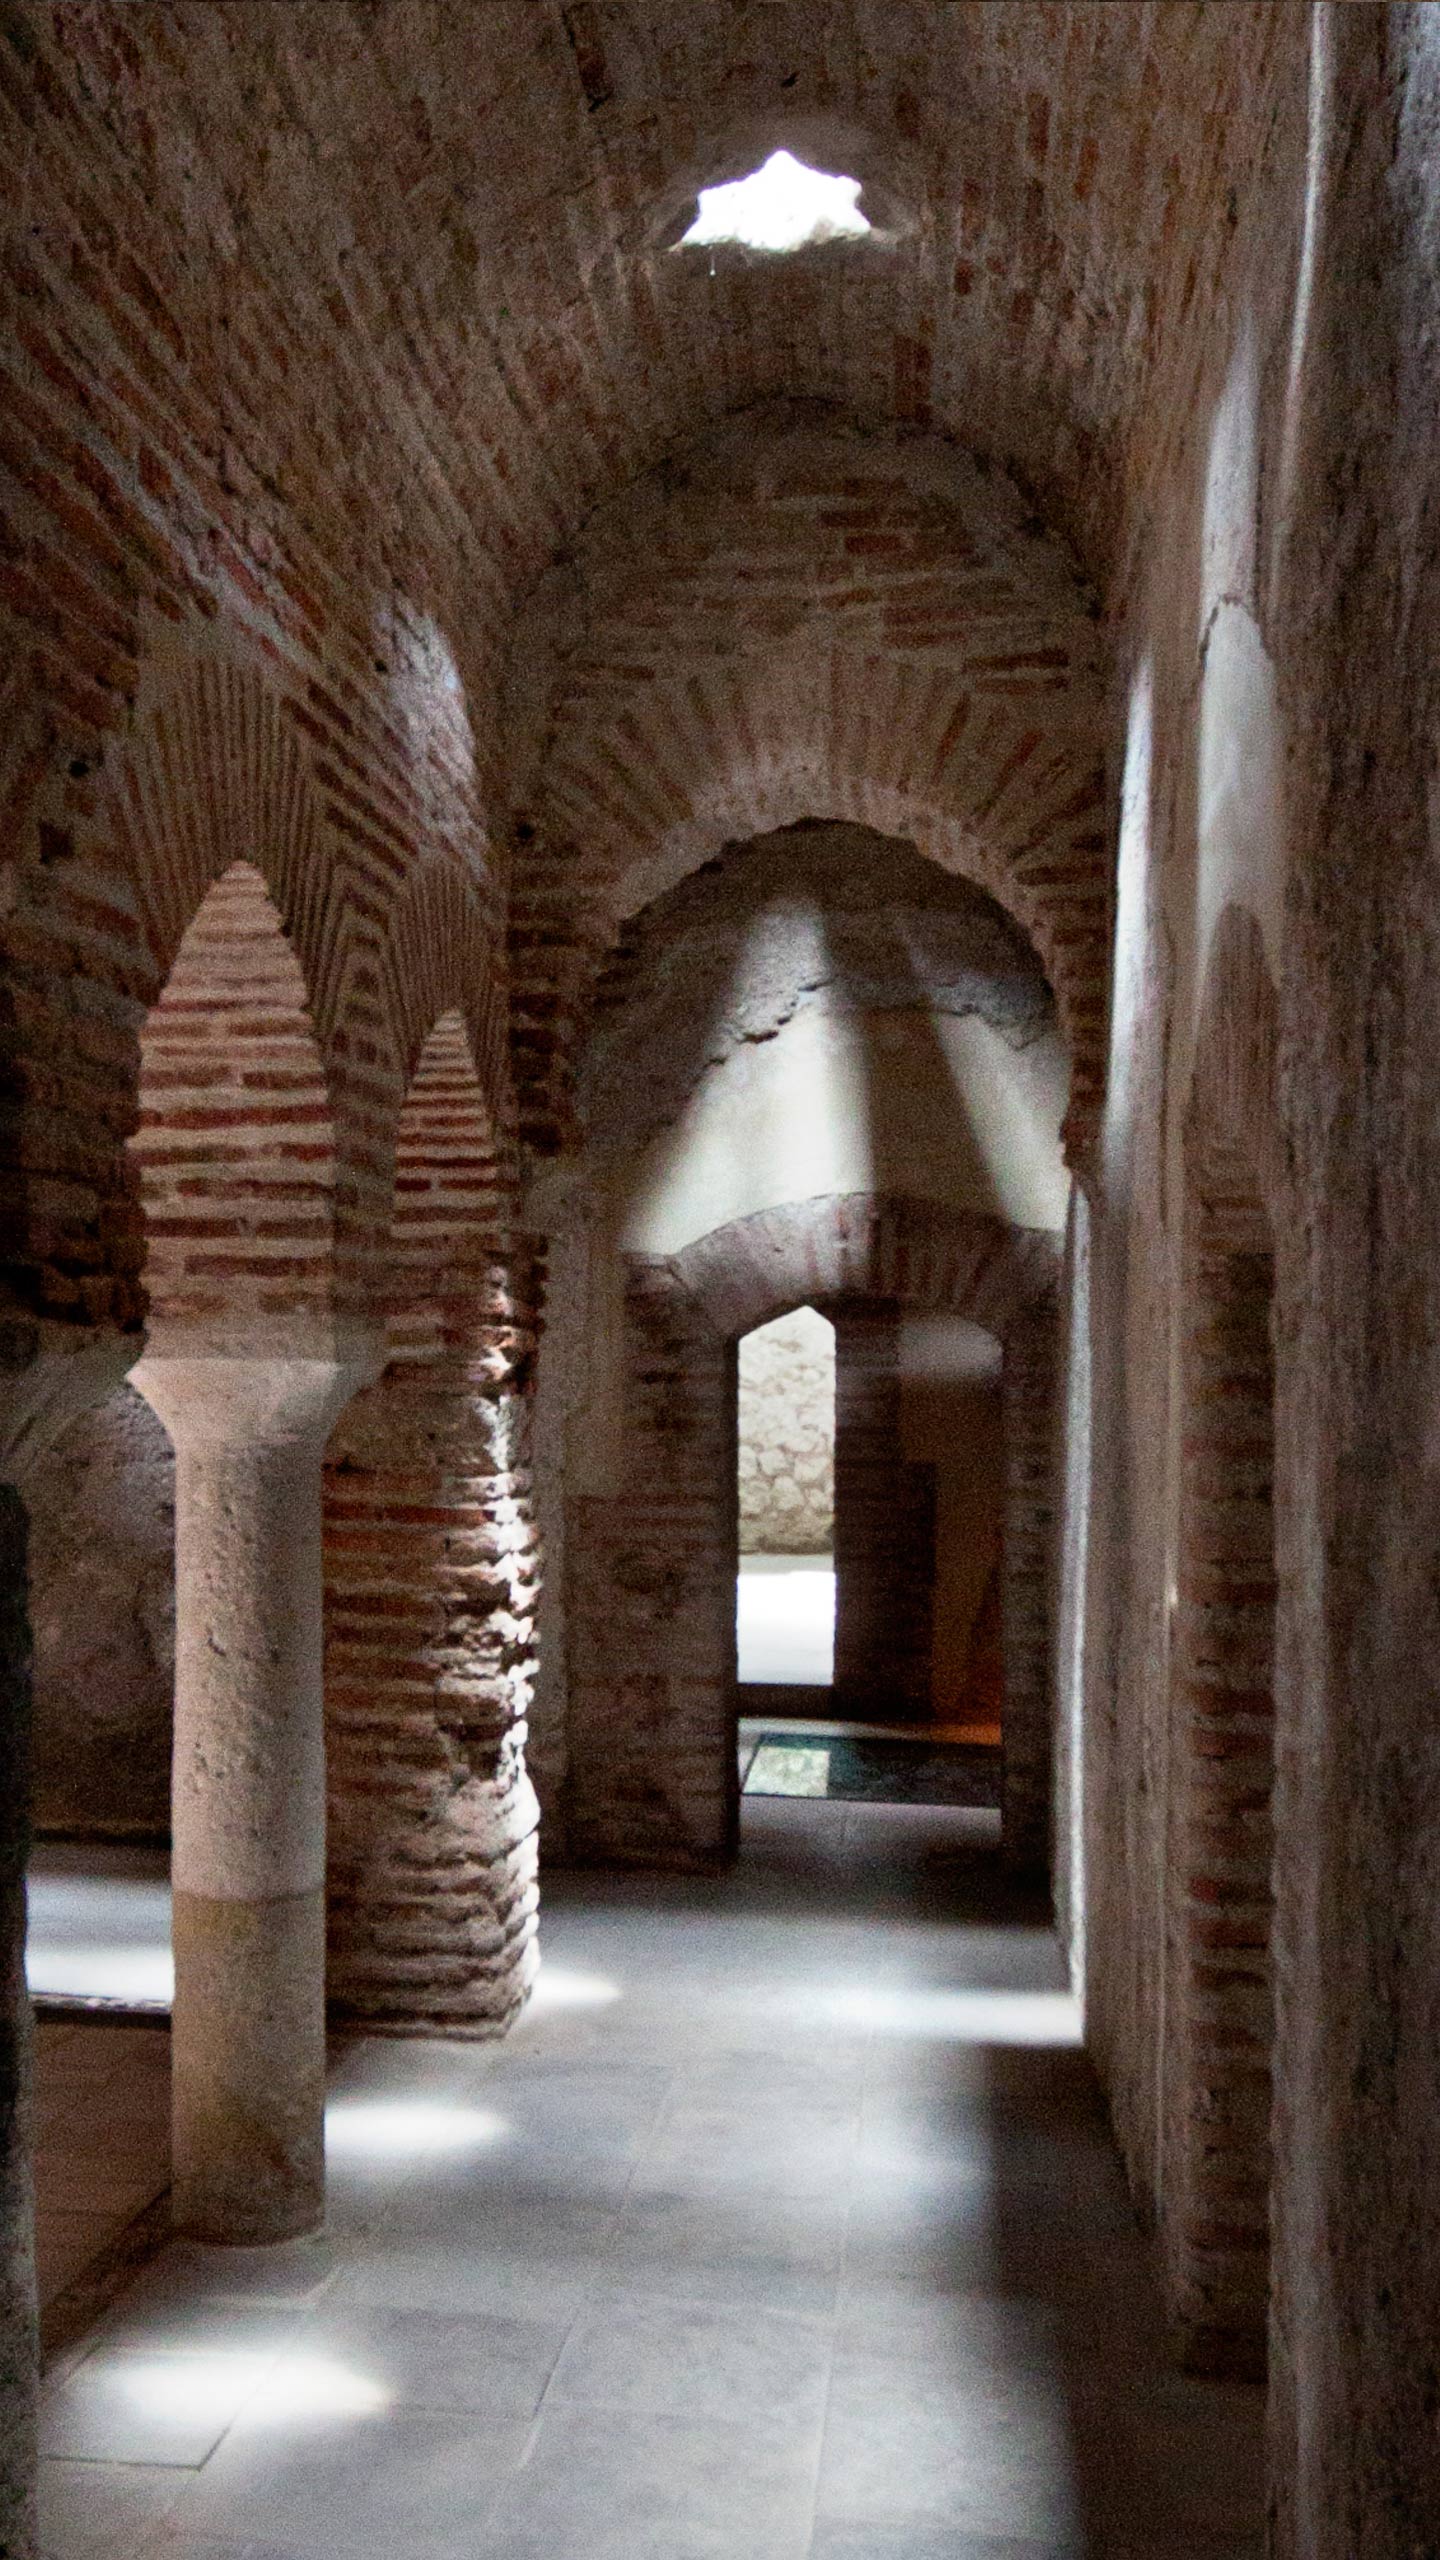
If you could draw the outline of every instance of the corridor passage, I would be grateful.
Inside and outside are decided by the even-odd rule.
[[[993,1814],[752,1799],[739,1871],[721,1884],[582,1874],[548,1879],[541,1984],[529,2014],[504,2046],[364,2041],[337,2054],[330,2115],[330,2226],[319,2241],[244,2253],[170,2247],[53,2370],[46,2392],[45,2554],[65,2560],[674,2560],[1248,2560],[1259,2553],[1259,2394],[1183,2380],[1165,2368],[1157,2296],[1125,2194],[1051,1933],[998,1879]]]

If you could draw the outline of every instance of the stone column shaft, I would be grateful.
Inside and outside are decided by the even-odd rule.
[[[176,1451],[176,1668],[172,1872],[176,1977],[172,2041],[173,2187],[177,2229],[204,2240],[255,2244],[317,2229],[324,2211],[325,1853],[320,1467],[331,1422],[366,1372],[331,1360],[145,1357],[132,1379],[165,1423]]]

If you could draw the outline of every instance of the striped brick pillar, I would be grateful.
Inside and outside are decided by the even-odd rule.
[[[1057,1316],[1051,1305],[1018,1318],[1006,1332],[1002,1375],[1005,1482],[1002,1583],[1004,1661],[1002,1835],[1007,1865],[1038,1878],[1049,1873],[1052,1829],[1054,1660],[1052,1635],[1054,1494],[1056,1451]]]
[[[666,1267],[634,1257],[627,1272],[628,1399],[625,1486],[620,1496],[578,1502],[568,1560],[570,1749],[566,1827],[581,1859],[705,1871],[723,1866],[738,1845],[739,1788],[734,1726],[737,1522],[736,1354]]]
[[[168,1430],[176,1455],[176,1643],[172,1874],[175,1981],[172,2040],[173,2199],[176,2229],[207,2241],[254,2244],[313,2231],[323,2219],[325,1785],[322,1677],[321,1459],[331,1422],[370,1370],[327,1358],[190,1357],[147,1353],[131,1377]]]
[[[392,2034],[499,2034],[524,2000],[535,1966],[537,1810],[524,1759],[539,1590],[538,1546],[531,1504],[526,1376],[535,1332],[497,1270],[486,1293],[453,1310],[441,1342],[411,1342],[346,1416],[330,1453],[326,1482],[327,1708],[330,1748],[330,1998],[336,2012]]]
[[[837,1711],[858,1718],[927,1718],[931,1711],[932,1634],[935,1563],[935,1494],[932,1468],[905,1460],[901,1437],[900,1316],[893,1306],[859,1311],[835,1311],[835,1559],[836,1593],[834,1689]]]
[[[502,2033],[526,1996],[535,1968],[537,1806],[524,1761],[539,1597],[539,1551],[531,1498],[529,1422],[544,1272],[536,1246],[513,1234],[465,1022],[453,1011],[434,1024],[418,1058],[398,1127],[386,1369],[346,1415],[327,1456],[325,1512],[330,1833],[330,1996],[336,2012],[388,2033],[482,2036]]]

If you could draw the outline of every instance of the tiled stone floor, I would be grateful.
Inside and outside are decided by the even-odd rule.
[[[755,2560],[1249,2560],[1258,2550],[1258,2397],[1169,2375],[1149,2270],[1124,2195],[1050,1934],[998,1887],[991,1815],[770,1801],[749,1804],[741,1870],[725,1884],[597,1877],[549,1878],[541,1996],[503,2048],[358,2042],[337,2059],[331,2122],[331,2221],[320,2240],[264,2253],[166,2249],[52,2376],[46,2392],[45,2554],[57,2560]]]

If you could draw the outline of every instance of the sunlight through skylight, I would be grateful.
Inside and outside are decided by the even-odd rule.
[[[859,209],[860,181],[849,177],[828,175],[807,167],[782,148],[746,178],[699,191],[697,217],[678,246],[732,244],[779,254],[841,238],[868,236],[873,227]]]

